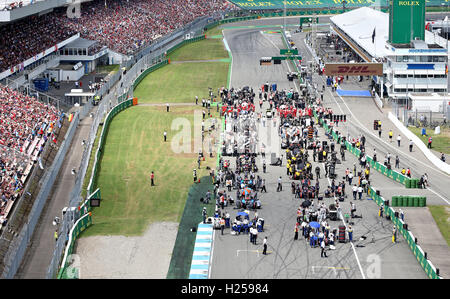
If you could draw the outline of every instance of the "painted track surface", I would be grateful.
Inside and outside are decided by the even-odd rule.
[[[354,219],[354,247],[349,243],[336,243],[336,250],[328,251],[328,258],[320,258],[320,248],[311,248],[300,235],[297,241],[293,241],[296,212],[300,202],[290,193],[290,182],[287,177],[284,162],[282,167],[267,166],[267,174],[257,173],[265,179],[268,192],[261,195],[262,209],[257,212],[265,219],[265,232],[259,233],[257,245],[250,244],[248,235],[231,235],[228,228],[223,235],[216,231],[210,278],[363,278],[379,277],[384,278],[426,278],[425,273],[415,259],[405,241],[401,239],[394,245],[391,241],[391,222],[377,217],[378,206],[370,200],[364,199],[356,202],[358,215],[363,215],[363,219]],[[279,54],[277,47],[284,49],[280,35],[264,34],[254,29],[240,29],[236,30],[224,30],[225,36],[232,52],[233,60],[231,86],[237,87],[250,86],[256,90],[263,82],[277,83],[279,89],[295,88],[286,78],[287,66],[285,61],[282,65],[259,66],[259,57]],[[346,167],[351,167],[357,160],[347,152],[345,164],[338,164],[336,170],[341,178]],[[396,188],[395,184],[380,174],[372,172],[374,186],[391,184]],[[262,239],[268,235],[268,256],[262,255]],[[275,192],[276,180],[279,176],[283,177],[283,192]],[[343,213],[349,213],[350,207],[349,199],[346,199],[342,206]],[[328,184],[327,179],[322,176],[320,183],[322,191]],[[229,206],[228,210],[233,220],[237,212]],[[332,228],[336,228],[343,223],[339,221],[331,221]],[[327,206],[334,200],[325,198],[324,202]],[[364,241],[357,241],[363,235],[368,238]],[[319,136],[323,140],[323,130],[319,130]],[[318,163],[312,163],[314,168]],[[266,108],[266,102],[262,110]]]

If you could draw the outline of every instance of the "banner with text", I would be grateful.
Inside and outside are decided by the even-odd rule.
[[[352,64],[326,63],[325,68],[324,74],[328,76],[365,76],[374,75],[379,76],[383,75],[383,63],[350,63]]]
[[[342,0],[310,0],[306,1],[302,0],[297,1],[297,0],[288,1],[280,0],[229,0],[233,3],[243,9],[259,10],[280,9],[284,9],[284,2],[286,2],[286,9],[297,9],[326,8],[330,9],[343,8]],[[345,8],[354,8],[367,6],[384,7],[389,7],[388,0],[346,0]],[[450,5],[450,0],[426,0],[426,6],[441,7]],[[407,2],[414,2],[412,1],[404,0]]]

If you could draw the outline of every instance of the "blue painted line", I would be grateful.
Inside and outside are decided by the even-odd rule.
[[[191,274],[189,278],[189,279],[193,280],[191,279],[208,279],[207,275],[201,274]]]
[[[198,238],[197,236],[196,241],[196,243],[212,243],[212,239],[207,238],[209,239]]]
[[[199,223],[193,252],[192,261],[204,261],[204,264],[191,264],[190,274],[189,279],[207,279],[209,274],[197,274],[198,270],[203,270],[209,272],[210,261],[212,249],[212,239],[214,231],[211,224],[207,224]],[[212,237],[207,239],[201,238],[206,236]],[[199,230],[203,228],[207,228],[207,230]]]
[[[194,254],[195,256],[195,252],[198,251],[211,251],[211,247],[194,247]]]
[[[193,255],[192,261],[193,260],[200,260],[209,261],[209,256],[201,255]]]
[[[210,224],[206,224],[200,223],[198,226],[198,228],[212,228],[212,225]]]
[[[191,270],[194,269],[198,269],[207,270],[209,269],[209,265],[207,264],[203,264],[205,265],[191,265]]]
[[[204,231],[197,231],[197,235],[212,235],[212,232]]]

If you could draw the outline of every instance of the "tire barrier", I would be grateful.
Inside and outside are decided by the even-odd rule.
[[[394,207],[425,207],[426,205],[426,197],[424,196],[392,196],[391,201],[391,205]]]

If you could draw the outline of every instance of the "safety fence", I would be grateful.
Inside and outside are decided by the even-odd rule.
[[[78,262],[76,257],[71,256],[75,242],[76,238],[88,227],[92,224],[92,217],[91,212],[89,212],[76,221],[75,225],[72,228],[69,234],[68,245],[65,252],[63,260],[62,265],[66,265],[70,263],[71,265],[66,267],[66,266],[62,267],[58,275],[58,279],[67,278],[65,279],[76,278],[80,278],[80,271]]]
[[[94,190],[94,186],[96,185],[96,181],[98,174],[98,170],[100,169],[100,165],[101,157],[105,143],[107,133],[110,124],[112,120],[117,114],[126,109],[133,106],[133,99],[128,99],[117,105],[109,112],[105,119],[102,130],[99,140],[98,147],[95,154],[95,159],[93,165],[90,181],[88,187],[88,194],[91,195]]]
[[[64,243],[65,247],[65,253],[57,277],[58,279],[65,278],[79,278],[78,273],[79,270],[76,266],[76,261],[69,258],[73,250],[73,247],[77,238],[81,232],[91,225],[92,221],[91,215],[90,198],[100,198],[99,194],[100,190],[92,190],[96,180],[99,167],[100,159],[103,149],[107,131],[112,120],[117,114],[133,105],[133,99],[128,99],[116,105],[107,115],[105,119],[100,137],[98,147],[95,156],[90,182],[88,188],[89,192],[89,196],[74,212],[79,216],[73,218],[78,219],[71,228]],[[98,192],[98,196],[94,196],[97,194]],[[61,234],[63,237],[65,234]]]
[[[366,154],[366,164],[377,171],[393,180],[402,184],[407,188],[418,188],[418,179],[412,179],[403,174],[391,169],[380,163],[373,160],[374,159]],[[318,118],[317,113],[313,111],[314,115],[319,121],[319,122],[323,127],[328,134],[331,134],[332,138],[337,141],[339,137],[337,133],[333,131],[332,127],[328,125],[324,119]],[[361,154],[361,150],[354,146],[349,142],[345,139],[345,145],[348,151],[354,155],[359,158]]]
[[[389,201],[384,199],[381,195],[379,191],[370,186],[368,194],[380,207],[383,203],[383,210],[385,215],[389,217],[397,229],[398,234],[403,236],[414,255],[419,263],[426,273],[429,278],[434,279],[443,279],[438,275],[439,271],[432,263],[428,258],[427,253],[417,244],[418,242],[417,238],[415,238],[411,231],[409,231],[405,222],[398,217],[398,213],[393,208],[389,206]]]
[[[144,78],[150,73],[160,68],[169,63],[167,59],[166,59],[159,63],[158,63],[145,70],[142,74],[137,77],[132,86],[133,89],[135,89]]]
[[[179,48],[187,44],[193,43],[198,41],[203,40],[205,39],[205,35],[201,35],[193,38],[187,39],[186,39],[170,48],[167,51],[167,55],[173,52]]]

